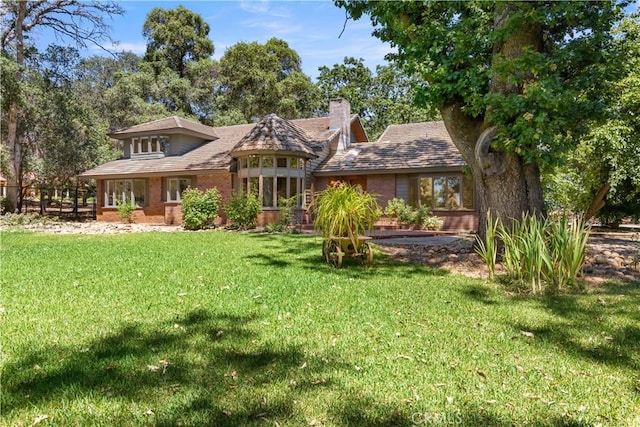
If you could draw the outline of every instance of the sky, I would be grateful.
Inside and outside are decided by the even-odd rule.
[[[373,28],[368,18],[363,18],[358,21],[348,20],[343,35],[339,36],[345,23],[345,10],[337,8],[330,0],[300,1],[279,1],[257,0],[229,1],[201,1],[123,1],[119,3],[125,10],[125,14],[110,20],[112,39],[119,41],[119,46],[110,46],[105,43],[105,47],[113,51],[131,51],[137,54],[144,54],[147,44],[142,34],[142,27],[148,13],[155,7],[174,9],[181,5],[200,15],[210,26],[209,38],[213,41],[215,49],[213,59],[219,59],[227,48],[239,42],[249,42],[256,41],[262,44],[273,37],[285,40],[301,57],[303,72],[314,79],[318,76],[318,67],[342,63],[345,55],[363,59],[366,66],[373,70],[377,65],[385,64],[385,55],[392,51],[391,47],[371,35]],[[94,46],[83,52],[83,56],[106,54],[98,47]],[[45,38],[38,41],[43,45],[56,42]]]
[[[335,6],[331,0],[283,1],[254,0],[220,1],[207,0],[193,1],[156,1],[119,1],[126,13],[109,20],[112,38],[120,43],[116,46],[104,45],[110,51],[131,51],[137,54],[144,54],[147,44],[142,34],[142,27],[148,13],[155,7],[174,9],[181,5],[201,15],[210,27],[209,38],[213,41],[215,49],[213,58],[218,60],[227,48],[239,42],[249,42],[256,41],[263,44],[272,37],[283,39],[301,56],[303,72],[315,80],[318,75],[318,67],[340,64],[346,56],[362,58],[366,66],[373,71],[377,65],[386,64],[384,56],[394,50],[389,45],[372,36],[373,27],[367,16],[357,21],[350,20],[345,24],[345,11]],[[38,44],[44,46],[53,43],[61,44],[50,35],[42,34]],[[84,56],[105,54],[104,50],[94,46],[80,53]],[[640,0],[632,1],[626,11],[637,12]]]

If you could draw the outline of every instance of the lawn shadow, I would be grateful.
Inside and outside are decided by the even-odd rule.
[[[513,327],[518,330],[525,330],[534,334],[535,338],[532,342],[541,345],[551,345],[560,347],[569,353],[595,362],[640,371],[640,314],[638,310],[640,303],[640,288],[633,284],[613,284],[601,286],[596,292],[587,295],[571,294],[542,296],[538,298],[540,305],[555,316],[543,326],[535,327],[522,323],[514,323]],[[517,303],[522,298],[511,298],[512,303]]]
[[[144,402],[151,396],[180,396],[169,400],[165,407],[153,407],[154,423],[160,425],[176,425],[200,420],[203,425],[245,425],[274,417],[287,419],[294,411],[293,402],[308,392],[334,385],[330,379],[320,381],[328,370],[341,369],[340,363],[327,356],[310,357],[300,348],[260,342],[260,336],[255,330],[260,318],[254,315],[215,314],[201,309],[176,318],[161,320],[152,324],[126,324],[108,335],[87,342],[80,348],[51,344],[21,355],[3,366],[2,412],[8,416],[14,411],[60,402],[91,400],[95,396],[121,401]],[[274,387],[276,391],[272,397],[261,399],[265,389]],[[110,414],[112,420],[117,420],[117,414]],[[306,369],[299,369],[304,362]]]
[[[377,277],[387,277],[391,276],[410,277],[416,274],[434,276],[444,276],[450,274],[448,270],[423,265],[404,263],[395,260],[391,257],[381,253],[374,248],[374,259],[372,267],[368,267],[361,259],[344,256],[342,268],[338,269],[328,264],[322,255],[322,240],[318,236],[300,235],[280,235],[275,240],[273,235],[265,234],[252,234],[251,238],[258,240],[269,240],[269,245],[256,245],[257,251],[253,253],[245,255],[244,259],[263,265],[279,268],[284,268],[296,265],[300,265],[307,270],[322,271],[339,274],[348,278]]]

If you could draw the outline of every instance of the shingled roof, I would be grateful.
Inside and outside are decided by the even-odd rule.
[[[214,141],[209,135],[202,145],[180,156],[170,156],[140,160],[125,158],[107,163],[84,172],[79,176],[99,179],[119,177],[135,177],[197,174],[206,171],[231,171],[232,159],[230,152],[244,137],[251,134],[256,124],[239,125],[211,128],[207,126],[199,125],[209,129],[207,133],[217,135]],[[320,153],[327,142],[334,136],[337,131],[329,129],[329,117],[301,119],[289,121],[298,132],[303,134],[308,145],[306,157],[315,157],[314,151]],[[145,132],[153,132],[157,134],[157,126],[169,128],[172,124],[173,117],[132,127],[111,136],[123,138],[127,134]]]
[[[152,133],[157,134],[160,132],[169,134],[172,133],[185,133],[200,137],[207,140],[211,140],[217,138],[217,136],[214,128],[176,116],[173,116],[133,126],[109,133],[109,136],[116,139],[122,139],[131,136],[148,134]]]
[[[295,153],[309,158],[318,157],[313,153],[312,142],[305,130],[289,121],[282,119],[274,114],[269,114],[254,126],[249,133],[242,138],[233,148],[230,153],[231,156],[236,157],[240,154],[252,154],[268,152],[284,152]]]
[[[351,144],[349,149],[342,152],[338,152],[323,163],[315,170],[314,175],[327,175],[361,173],[390,173],[424,171],[435,168],[442,169],[465,166],[465,164],[459,152],[453,143],[442,121],[394,125],[389,126],[376,143]]]

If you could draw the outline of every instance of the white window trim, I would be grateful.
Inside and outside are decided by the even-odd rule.
[[[182,180],[189,180],[189,187],[191,184],[191,178],[185,177],[170,177],[172,178],[167,178],[166,183],[166,202],[181,202],[181,194],[179,191],[174,199],[172,196],[171,187],[171,182],[174,181],[176,182],[176,186],[179,187],[179,182]]]
[[[162,141],[168,139],[168,137],[162,135],[158,136],[154,134],[153,136],[135,137],[131,139],[130,148],[130,152],[131,156],[135,156],[153,154],[163,154],[163,146]],[[155,150],[152,150],[153,146],[152,142],[155,142]],[[147,151],[143,151],[144,148]]]
[[[135,204],[139,209],[145,205],[138,205],[135,197],[134,190],[134,183],[135,179],[113,179],[111,180],[105,180],[104,183],[103,193],[104,199],[103,207],[108,208],[117,208],[118,206],[117,201],[124,200],[128,200]],[[127,197],[127,193],[128,192],[124,191],[120,194],[116,194],[114,190],[110,191],[110,183],[114,183],[117,181],[121,181],[125,182],[125,188],[127,187],[126,183],[128,183],[130,188],[129,193],[129,197]],[[110,192],[113,197],[113,204],[109,204],[110,196]],[[145,193],[147,190],[147,185],[146,180],[142,180],[145,184]]]

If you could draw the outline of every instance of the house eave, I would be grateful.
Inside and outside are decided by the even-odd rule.
[[[317,170],[313,172],[313,176],[320,177],[346,176],[359,175],[387,175],[410,174],[427,174],[450,173],[458,173],[463,171],[464,164],[457,166],[438,166],[432,167],[410,168],[375,169],[357,169],[357,170],[346,168],[339,170],[319,171]]]
[[[159,177],[180,176],[186,176],[205,175],[221,173],[231,173],[230,168],[217,168],[213,169],[183,170],[170,170],[158,172],[114,173],[100,173],[96,174],[90,173],[85,173],[78,175],[78,178],[83,179],[94,179],[98,180],[109,179],[118,179],[141,178]]]

